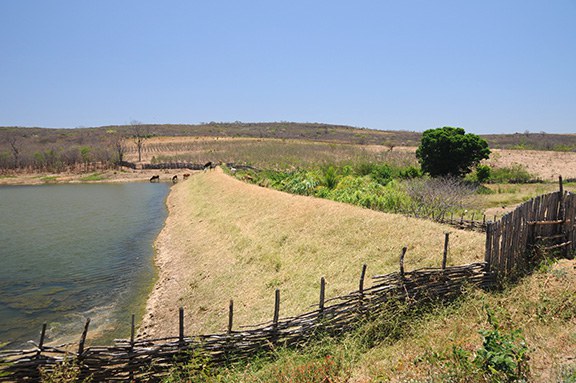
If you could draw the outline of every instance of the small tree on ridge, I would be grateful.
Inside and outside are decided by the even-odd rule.
[[[420,145],[416,151],[416,155],[421,165],[423,171],[434,177],[450,175],[460,177],[472,171],[473,167],[479,164],[481,160],[489,158],[490,152],[487,142],[477,135],[470,133],[466,134],[464,129],[453,127],[441,127],[443,128],[431,129],[424,131]]]

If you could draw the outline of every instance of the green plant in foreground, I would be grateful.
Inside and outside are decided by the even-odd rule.
[[[478,331],[483,338],[482,346],[474,353],[459,346],[453,345],[450,351],[442,353],[434,352],[428,353],[414,361],[418,364],[424,362],[430,365],[433,369],[430,374],[439,378],[438,382],[470,382],[513,383],[527,382],[529,377],[528,352],[528,347],[520,329],[513,329],[508,332],[502,331],[493,310],[487,306],[486,309],[490,329]]]
[[[572,365],[563,366],[560,371],[560,375],[559,380],[560,383],[576,383],[576,364],[570,364]]]
[[[521,329],[514,329],[507,333],[501,332],[493,310],[487,307],[488,322],[493,327],[488,330],[480,330],[479,333],[484,337],[482,348],[479,349],[473,363],[491,377],[491,381],[496,382],[519,382],[526,381],[529,375],[528,354],[528,348],[522,333]]]
[[[56,364],[50,369],[45,367],[40,369],[41,383],[88,383],[92,381],[92,377],[90,376],[80,380],[81,370],[75,361],[66,357],[62,362]]]
[[[209,357],[195,350],[189,352],[183,357],[183,361],[176,361],[174,365],[171,369],[167,377],[162,381],[165,383],[183,383],[192,382],[196,383],[207,382],[219,382],[220,380],[218,374],[213,369],[210,363]]]

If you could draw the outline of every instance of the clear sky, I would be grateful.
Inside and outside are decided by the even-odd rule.
[[[76,127],[126,124],[133,120],[145,123],[194,123],[214,121],[266,122],[271,121],[325,122],[377,129],[421,131],[442,126],[458,126],[477,134],[525,132],[576,133],[576,0],[454,0],[292,1],[212,0],[200,1],[90,0],[0,0],[0,126]]]

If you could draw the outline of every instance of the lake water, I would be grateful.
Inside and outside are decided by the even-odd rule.
[[[126,183],[122,184],[81,184],[26,186],[0,186],[0,344],[9,342],[8,347],[22,346],[28,340],[38,341],[43,322],[48,324],[48,340],[62,342],[77,341],[87,318],[91,319],[89,335],[94,343],[104,343],[118,337],[129,337],[131,314],[136,314],[137,321],[142,317],[146,300],[155,280],[155,270],[153,262],[153,241],[161,229],[167,214],[165,199],[169,190],[169,184]]]

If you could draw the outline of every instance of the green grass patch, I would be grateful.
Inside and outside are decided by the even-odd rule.
[[[83,181],[98,181],[103,180],[107,178],[106,176],[100,173],[94,173],[87,176],[81,177],[80,180]]]
[[[40,180],[46,183],[53,183],[58,181],[58,176],[42,176],[44,177],[40,177]]]

